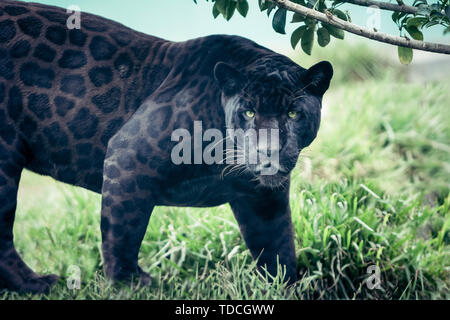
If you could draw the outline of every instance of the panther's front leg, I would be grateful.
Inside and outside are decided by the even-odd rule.
[[[102,193],[101,231],[102,233],[102,247],[104,262],[104,267],[107,277],[116,281],[128,281],[137,276],[142,284],[146,284],[150,281],[150,277],[138,266],[138,255],[141,244],[144,237],[151,213],[153,209],[153,204],[147,199],[138,197],[125,191],[124,183],[128,183],[121,179],[112,180],[106,177]]]
[[[242,197],[237,200],[230,202],[231,207],[238,222],[244,239],[254,258],[258,258],[258,266],[263,270],[265,266],[271,275],[276,275],[277,271],[277,261],[286,271],[285,280],[289,283],[294,283],[297,279],[297,267],[289,201],[288,190],[279,191],[267,189],[263,189],[256,195],[246,197]]]
[[[102,247],[104,262],[104,267],[107,277],[115,281],[127,282],[138,277],[141,284],[145,285],[150,282],[150,276],[144,272],[138,265],[138,253],[147,228],[150,216],[154,206],[152,191],[151,177],[145,175],[143,164],[136,159],[138,147],[135,143],[140,143],[131,137],[124,136],[124,132],[119,132],[109,144],[104,166],[102,196],[101,228],[102,234]]]

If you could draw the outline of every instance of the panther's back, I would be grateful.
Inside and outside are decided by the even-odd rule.
[[[87,187],[99,192],[101,185],[101,171],[107,144],[112,135],[120,128],[135,111],[146,97],[156,89],[168,72],[162,61],[173,43],[137,32],[116,22],[86,13],[80,13],[81,29],[70,29],[67,23],[73,13],[61,8],[32,3],[4,0],[0,4],[0,132],[8,145],[18,144],[27,156],[25,166],[34,171],[52,176],[62,181]],[[159,68],[148,67],[157,64]]]

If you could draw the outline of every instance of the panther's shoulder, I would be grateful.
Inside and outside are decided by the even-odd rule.
[[[251,72],[251,70],[264,68],[264,72],[270,73],[276,70],[280,71],[285,70],[297,70],[302,69],[298,64],[286,56],[261,45],[250,39],[235,35],[219,34],[214,34],[177,43],[175,45],[179,46],[181,51],[189,52],[191,62],[184,61],[185,64],[193,63],[197,64],[199,59],[202,61],[201,66],[197,71],[199,73],[207,73],[210,75],[216,63],[221,62],[225,62],[242,71],[247,72]]]

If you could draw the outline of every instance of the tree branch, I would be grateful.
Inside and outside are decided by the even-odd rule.
[[[370,0],[342,0],[343,3],[348,3],[356,5],[369,7],[370,6],[375,6],[381,9],[386,10],[407,13],[412,14],[416,14],[418,10],[418,8],[413,6],[405,5],[406,4],[400,5],[386,2]]]
[[[354,34],[377,41],[394,45],[406,47],[419,50],[439,53],[450,54],[450,45],[435,43],[420,41],[412,39],[395,36],[375,31],[365,27],[359,26],[341,19],[331,14],[332,13],[326,14],[320,12],[292,2],[288,0],[267,0],[278,5],[278,6],[314,19]]]

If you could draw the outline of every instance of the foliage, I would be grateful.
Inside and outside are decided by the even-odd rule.
[[[412,6],[417,8],[416,14],[394,11],[392,15],[392,20],[398,27],[401,36],[406,36],[405,31],[412,39],[423,41],[424,39],[422,29],[438,25],[442,27],[445,34],[450,32],[450,5],[449,0],[414,0]],[[345,34],[343,30],[331,25],[318,21],[311,17],[307,17],[298,13],[294,13],[290,22],[296,25],[296,29],[292,32],[290,40],[292,48],[295,49],[299,43],[302,50],[310,56],[315,41],[323,48],[329,44],[332,37],[338,39],[344,39]],[[292,2],[329,15],[335,16],[346,21],[351,22],[350,12],[340,10],[339,7],[347,1],[344,0],[291,0]],[[227,20],[230,20],[237,9],[242,16],[246,17],[249,7],[248,0],[210,0],[214,3],[213,8],[213,14],[215,18],[221,15]],[[287,10],[283,8],[278,8],[273,2],[266,0],[257,0],[261,12],[266,11],[268,17],[274,12],[272,20],[273,29],[277,32],[282,34],[286,33],[285,29],[288,19]],[[403,64],[408,64],[412,61],[413,52],[411,48],[399,47],[398,53],[400,60]],[[402,0],[398,0],[398,4],[404,4]],[[197,0],[193,1],[197,4]]]
[[[414,0],[412,5],[418,8],[417,14],[415,15],[402,12],[392,12],[392,20],[398,27],[401,36],[406,31],[412,39],[423,41],[424,39],[422,29],[431,27],[437,25],[444,27],[443,33],[446,34],[450,32],[450,5],[449,0],[438,0],[431,4],[428,4],[427,0]],[[413,53],[412,48],[400,47],[398,49],[398,54],[400,61],[404,64],[408,64],[412,61]]]

